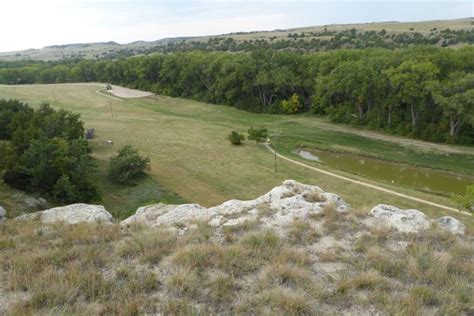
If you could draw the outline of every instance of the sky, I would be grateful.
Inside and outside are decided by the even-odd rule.
[[[0,51],[10,51],[64,44],[110,41],[125,43],[141,40],[149,41],[167,37],[213,35],[232,32],[279,29],[330,24],[393,21],[416,21],[473,17],[474,0],[451,0],[445,1],[411,0],[374,0],[370,1],[354,0],[268,0],[256,1],[234,0],[63,0],[0,0]]]

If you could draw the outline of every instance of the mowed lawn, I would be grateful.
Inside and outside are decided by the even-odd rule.
[[[0,98],[16,98],[35,106],[46,100],[52,105],[80,113],[87,128],[95,128],[97,137],[92,143],[94,156],[104,162],[123,145],[130,144],[151,158],[152,178],[168,189],[175,192],[189,202],[210,206],[232,199],[252,199],[266,192],[286,179],[294,179],[298,181],[317,185],[327,191],[339,194],[354,208],[361,211],[367,210],[379,203],[393,204],[405,208],[417,208],[433,216],[453,215],[464,220],[469,226],[473,225],[472,217],[428,206],[363,187],[325,175],[282,161],[278,161],[278,172],[274,171],[273,156],[269,151],[248,140],[243,146],[233,146],[225,139],[232,129],[244,133],[251,126],[264,126],[282,131],[285,148],[296,147],[300,144],[315,143],[321,147],[332,148],[370,154],[381,158],[416,164],[428,165],[461,173],[472,173],[474,155],[470,154],[470,148],[464,148],[465,154],[449,154],[445,152],[428,151],[424,146],[403,146],[395,142],[383,141],[354,134],[326,121],[309,116],[283,116],[247,113],[231,107],[208,104],[185,99],[158,96],[150,98],[120,100],[100,94],[99,86],[80,84],[60,85],[0,86]],[[449,206],[454,206],[449,198],[384,184],[380,185],[407,194]],[[358,177],[340,171],[330,170],[354,178]],[[106,140],[112,140],[115,144],[107,145]],[[292,155],[290,151],[286,151],[286,155]]]

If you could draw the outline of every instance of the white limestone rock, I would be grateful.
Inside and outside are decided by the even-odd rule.
[[[372,209],[368,214],[372,216],[385,224],[398,230],[402,232],[409,233],[415,233],[430,227],[430,221],[426,215],[420,211],[411,209],[407,210],[402,210],[394,206],[387,205],[383,204],[379,204]]]
[[[445,216],[440,218],[439,218],[435,221],[439,227],[454,234],[457,234],[464,235],[465,231],[465,225],[455,218],[450,216]]]
[[[0,222],[6,219],[7,211],[6,213],[5,207],[4,209],[1,205],[0,207]]]
[[[161,204],[151,205],[139,208],[135,214],[121,222],[122,226],[137,223],[152,226],[179,224],[187,224],[194,221],[204,221],[213,227],[232,226],[239,225],[249,221],[258,219],[267,227],[279,228],[289,225],[296,218],[305,218],[312,213],[320,212],[326,203],[335,203],[338,212],[346,212],[348,208],[347,204],[337,195],[330,193],[326,193],[316,186],[302,184],[292,180],[286,180],[283,184],[274,188],[269,192],[253,200],[246,201],[230,200],[214,207],[206,208],[196,204],[170,205]],[[314,194],[321,199],[316,201],[307,198],[307,194]]]
[[[204,220],[209,219],[207,209],[197,204],[168,205],[160,203],[160,204],[144,206],[139,208],[136,212],[136,214],[129,217],[121,222],[122,225],[129,225],[133,223],[142,224],[150,226],[170,225],[192,220]]]
[[[450,216],[446,216],[433,220],[429,219],[425,214],[420,211],[411,209],[407,210],[402,210],[394,206],[379,204],[372,209],[369,214],[380,222],[381,222],[402,232],[411,233],[416,233],[421,231],[430,227],[433,222],[441,228],[454,234],[459,234],[463,235],[465,232],[465,225],[455,218]]]
[[[15,218],[19,220],[27,220],[38,219],[45,223],[51,223],[61,221],[68,224],[87,223],[99,222],[100,223],[111,223],[113,219],[112,215],[101,205],[94,205],[78,203],[46,210],[34,213],[26,214]]]

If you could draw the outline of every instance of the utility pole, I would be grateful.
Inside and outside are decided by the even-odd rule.
[[[56,107],[58,105],[57,102],[57,101],[54,90],[52,90],[52,92],[55,103]]]
[[[269,136],[272,136],[274,140],[274,171],[277,172],[277,137],[283,133],[279,130],[274,130],[274,132]]]
[[[113,114],[112,105],[111,101],[109,99],[109,106],[112,119],[113,118]]]

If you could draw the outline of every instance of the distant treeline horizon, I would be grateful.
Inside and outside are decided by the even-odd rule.
[[[84,82],[106,82],[149,91],[167,96],[188,98],[210,103],[229,105],[246,111],[281,114],[286,113],[282,103],[290,101],[294,94],[298,96],[297,112],[326,115],[333,121],[430,141],[469,144],[474,144],[474,47],[468,46],[454,50],[429,46],[416,46],[397,50],[379,48],[347,49],[316,53],[303,53],[262,49],[247,53],[212,52],[194,51],[164,54],[160,53],[113,60],[73,60],[50,62],[22,61],[14,62],[0,62],[0,83],[13,84]]]

